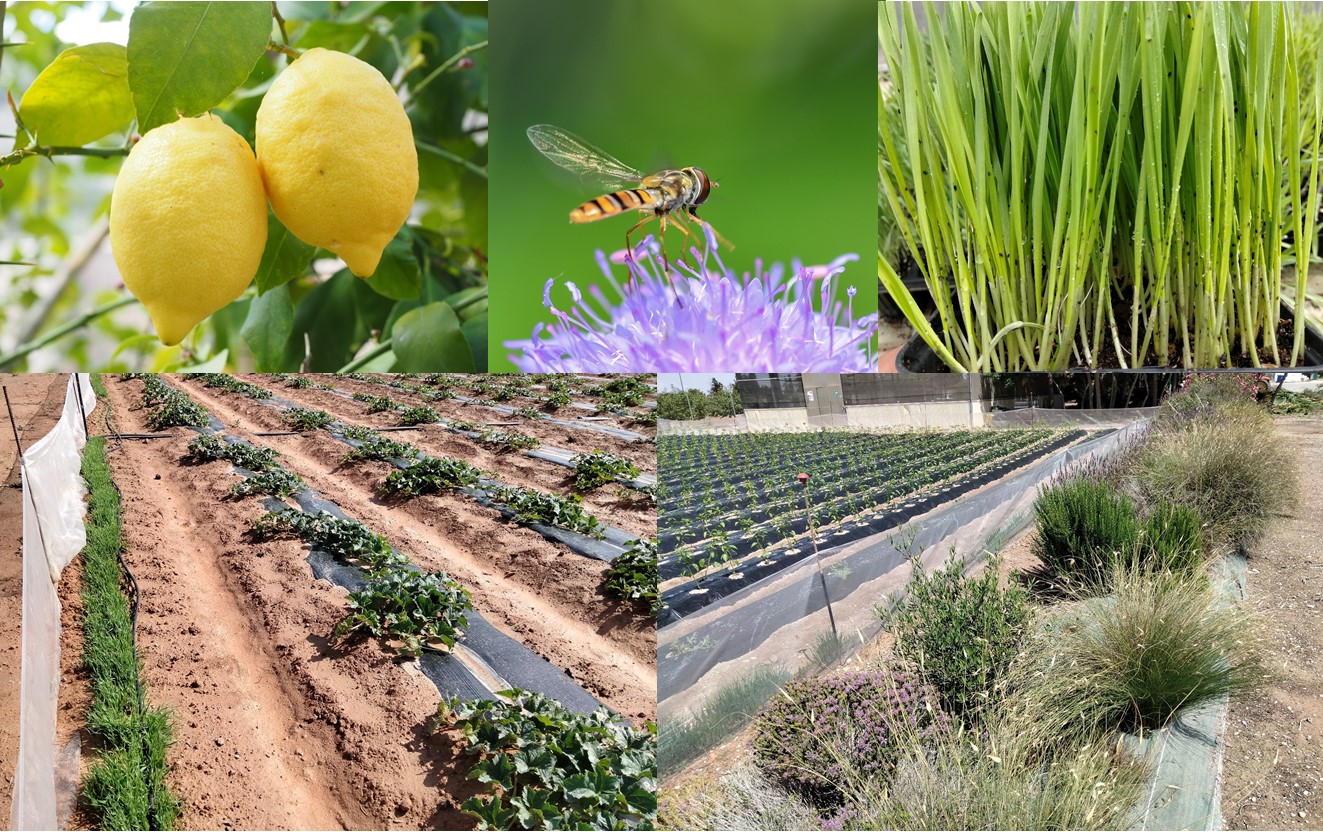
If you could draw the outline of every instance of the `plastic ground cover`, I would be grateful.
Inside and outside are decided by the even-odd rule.
[[[466,700],[490,699],[494,693],[512,686],[541,692],[556,699],[568,708],[582,714],[589,714],[602,706],[600,702],[572,681],[560,670],[487,622],[475,608],[466,613],[468,621],[464,637],[453,654],[425,651],[419,660],[420,669],[444,696],[456,695]],[[368,572],[358,566],[344,563],[315,545],[310,545],[308,561],[314,576],[354,591],[367,584]],[[305,488],[292,496],[302,512],[313,514],[325,511],[340,519],[352,519],[337,505],[310,489]],[[224,426],[212,417],[208,427],[191,429],[217,436],[228,444],[252,444],[224,432]],[[264,497],[261,504],[269,511],[289,506],[273,497]],[[253,474],[239,466],[231,466],[235,473],[247,477]],[[403,568],[421,571],[416,565],[410,563]]]
[[[982,491],[951,504],[926,518],[856,542],[822,550],[814,557],[727,596],[689,616],[662,626],[658,632],[658,694],[660,719],[683,721],[694,713],[719,690],[764,667],[792,674],[811,664],[815,644],[834,631],[854,648],[876,636],[882,629],[875,608],[906,587],[911,573],[910,558],[918,558],[928,569],[940,566],[953,551],[975,565],[1027,523],[1039,486],[1072,465],[1095,455],[1109,454],[1147,428],[1147,422],[1139,422],[1066,449]]]
[[[668,589],[662,596],[664,606],[661,621],[671,623],[742,589],[779,572],[811,556],[815,542],[818,549],[835,549],[849,543],[891,530],[938,507],[959,499],[967,493],[999,479],[1011,471],[1028,465],[1084,437],[1086,432],[1078,431],[1057,437],[1046,443],[1012,455],[999,462],[941,484],[937,487],[898,500],[890,506],[836,526],[818,535],[814,541],[800,540],[790,544],[770,547],[758,562],[737,564]],[[676,557],[668,557],[659,563],[659,576],[663,581],[683,575],[683,566]],[[737,557],[742,557],[754,551],[751,542],[740,540],[733,545]],[[800,517],[789,524],[792,531],[802,535],[807,529],[807,521]]]
[[[563,544],[578,554],[609,562],[624,552],[626,548],[637,536],[611,526],[602,526],[604,538],[600,540],[566,529],[530,522],[521,524],[537,532],[546,538]],[[514,511],[494,503],[490,492],[485,487],[475,488],[463,488],[458,490],[481,504],[495,509],[508,519],[514,518]],[[328,434],[337,440],[353,448],[363,444],[344,435],[343,429],[344,425],[337,420],[326,428]],[[279,410],[301,407],[295,403],[276,395],[266,399],[256,400],[259,404]],[[411,461],[397,458],[389,461],[396,467],[402,469],[412,465]],[[490,487],[496,483],[480,481],[478,485]],[[420,458],[426,458],[427,454],[420,454]]]
[[[60,666],[60,604],[56,588],[62,570],[86,544],[84,485],[80,474],[82,449],[86,442],[84,416],[95,407],[96,398],[86,374],[74,374],[70,377],[61,418],[47,435],[30,446],[20,458],[23,499],[22,557],[23,567],[19,749],[11,808],[10,829],[57,829],[55,734]]]

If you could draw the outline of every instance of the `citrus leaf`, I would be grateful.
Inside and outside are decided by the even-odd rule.
[[[135,116],[127,79],[128,66],[125,47],[112,43],[96,43],[66,49],[36,77],[20,102],[19,112],[23,123],[37,142],[46,146],[79,146],[98,140],[126,126]]]
[[[247,318],[241,330],[241,335],[252,351],[256,370],[260,372],[273,372],[279,370],[294,320],[293,307],[287,284],[283,284],[261,295],[252,301]]]
[[[399,318],[392,327],[392,347],[398,359],[398,370],[402,372],[472,372],[475,368],[473,354],[461,328],[458,318],[449,305],[443,302],[435,302],[410,311]]]
[[[255,279],[259,294],[263,294],[292,280],[305,272],[316,249],[299,240],[282,225],[272,212],[268,210],[268,230],[267,241]]]
[[[479,314],[462,323],[461,329],[470,346],[473,356],[476,372],[486,372],[488,368],[488,323],[486,311]]]
[[[244,82],[264,52],[272,31],[271,5],[264,2],[157,2],[140,5],[131,17],[128,50],[128,79],[141,133],[184,116],[197,116],[217,105]]]
[[[410,300],[419,298],[421,283],[421,267],[413,251],[412,237],[406,225],[397,236],[387,245],[377,269],[367,280],[367,285],[380,295],[395,300]]]

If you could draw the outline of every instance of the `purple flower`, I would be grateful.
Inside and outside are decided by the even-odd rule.
[[[632,252],[596,253],[599,266],[621,299],[613,306],[598,286],[588,288],[589,299],[573,282],[564,281],[574,305],[564,312],[550,300],[555,278],[546,281],[543,302],[556,321],[536,325],[530,339],[504,343],[518,352],[509,357],[523,372],[595,372],[638,371],[657,372],[730,371],[872,372],[877,315],[853,319],[854,286],[845,304],[834,300],[834,280],[857,255],[846,254],[824,266],[805,267],[796,262],[788,274],[782,263],[766,268],[756,259],[754,273],[739,274],[727,268],[716,251],[716,239],[705,229],[707,244],[695,269],[686,262],[671,262],[670,281],[662,270],[659,244],[649,235]],[[627,267],[629,280],[622,288],[612,271],[618,264]],[[816,297],[820,311],[812,308]]]

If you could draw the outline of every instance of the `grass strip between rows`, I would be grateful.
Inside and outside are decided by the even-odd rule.
[[[97,818],[98,829],[172,829],[180,804],[165,784],[166,752],[172,742],[171,715],[163,708],[146,706],[146,690],[141,678],[141,664],[134,645],[134,622],[129,603],[121,589],[120,554],[123,548],[120,512],[120,495],[107,464],[103,437],[89,437],[84,453],[81,471],[90,491],[86,546],[84,550],[84,661],[92,681],[93,702],[86,718],[89,731],[97,738],[100,752],[85,776],[82,796]]]

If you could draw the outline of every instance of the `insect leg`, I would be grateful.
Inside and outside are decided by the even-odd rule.
[[[688,215],[702,226],[710,230],[719,243],[724,246],[729,250],[733,250],[735,246],[709,223],[701,219],[696,212],[696,208],[689,206],[687,209]]]
[[[649,214],[642,219],[627,230],[625,236],[627,257],[628,256],[632,262],[634,259],[634,250],[631,244],[630,238],[633,232],[637,230],[657,216],[656,214]]]
[[[678,292],[675,288],[666,251],[664,235],[667,226],[668,216],[668,212],[660,212],[657,214],[660,218],[660,239],[663,264],[663,271],[669,284],[672,289],[673,295],[678,305],[683,308],[683,303],[678,296]]]
[[[671,216],[671,220],[674,225],[681,230],[685,237],[680,259],[682,262],[685,254],[690,252],[690,244],[692,237],[692,233],[685,222],[682,219],[682,215],[676,214]],[[701,269],[701,265],[695,260],[695,267]]]

